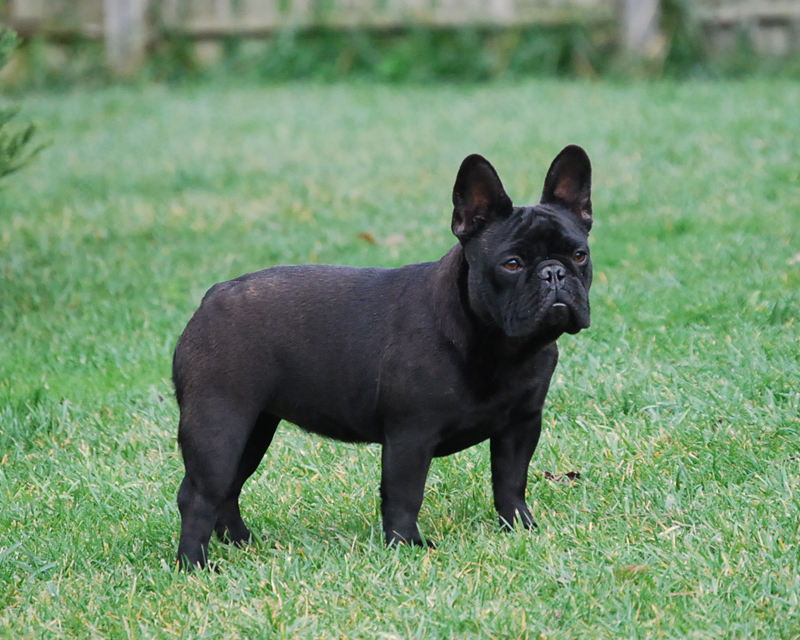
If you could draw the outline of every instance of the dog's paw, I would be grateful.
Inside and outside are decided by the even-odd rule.
[[[249,529],[245,526],[243,522],[239,522],[228,526],[218,523],[215,529],[216,536],[223,544],[231,544],[238,548],[242,548],[249,544],[254,540],[253,535]]]
[[[508,515],[499,514],[498,521],[502,531],[507,532],[513,531],[516,527],[521,525],[525,530],[532,530],[539,527],[533,518],[526,506],[524,509],[519,509]]]
[[[223,535],[217,534],[218,539],[224,544],[232,545],[240,549],[246,547],[254,541],[252,534],[243,535],[235,536],[230,533],[230,531],[226,531]]]
[[[191,562],[185,557],[176,561],[179,572],[190,573],[196,571],[207,571],[219,574],[220,570],[219,566],[215,563],[211,562],[199,561]]]
[[[418,534],[405,537],[393,532],[392,534],[387,534],[386,539],[386,545],[388,549],[396,546],[405,545],[414,547],[418,547],[430,549],[436,549],[435,543],[431,540],[426,538],[424,539]]]

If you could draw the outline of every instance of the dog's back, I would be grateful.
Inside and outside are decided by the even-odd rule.
[[[265,409],[306,429],[345,441],[379,441],[375,423],[379,416],[382,369],[397,365],[391,354],[408,352],[402,346],[405,341],[438,349],[441,340],[434,317],[437,311],[429,302],[431,263],[421,263],[394,269],[362,268],[322,265],[283,266],[259,271],[214,286],[209,290],[178,341],[173,358],[173,376],[178,402],[181,408],[201,395],[207,398],[217,395],[235,401],[240,411],[256,413]]]

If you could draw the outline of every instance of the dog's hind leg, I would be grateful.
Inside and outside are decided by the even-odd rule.
[[[228,402],[216,398],[204,398],[199,402],[182,404],[179,431],[179,440],[183,454],[186,472],[178,493],[178,504],[181,515],[181,531],[178,549],[178,560],[182,568],[204,567],[206,563],[210,536],[215,527],[221,510],[236,483],[239,467],[256,422],[252,413],[242,412]]]
[[[254,428],[247,441],[239,463],[235,478],[226,498],[219,509],[215,527],[215,531],[220,540],[242,546],[251,540],[252,534],[243,522],[239,507],[239,498],[243,486],[247,479],[255,472],[271,442],[281,418],[262,411],[257,418]]]

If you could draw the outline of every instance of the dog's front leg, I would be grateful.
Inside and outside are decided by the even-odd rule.
[[[492,480],[495,507],[498,512],[501,526],[508,530],[512,529],[518,520],[527,529],[537,526],[526,503],[526,495],[528,468],[540,436],[542,413],[538,411],[527,419],[517,422],[502,433],[492,438],[490,443]]]
[[[426,444],[421,445],[409,437],[387,438],[383,445],[382,457],[381,508],[386,545],[405,544],[425,546],[418,527],[418,517],[423,499],[425,483],[433,456],[432,447]],[[429,548],[434,546],[432,542],[426,541]]]

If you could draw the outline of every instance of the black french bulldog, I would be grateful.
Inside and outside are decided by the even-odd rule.
[[[589,290],[593,275],[587,239],[592,223],[591,164],[583,148],[567,146],[553,161],[546,177],[541,201],[537,206],[514,207],[492,165],[479,154],[463,160],[454,186],[452,229],[459,243],[438,261],[388,269],[314,265],[274,267],[212,286],[178,341],[173,360],[173,378],[180,410],[179,441],[187,470],[177,496],[182,521],[178,557],[181,567],[205,566],[211,533],[240,546],[252,537],[241,517],[238,502],[244,482],[258,467],[282,418],[314,433],[344,441],[382,444],[381,506],[386,543],[424,544],[417,523],[431,458],[448,455],[489,439],[494,502],[504,528],[537,526],[525,502],[528,467],[540,435],[543,405],[557,360],[556,339],[565,332],[576,333],[590,324]]]

